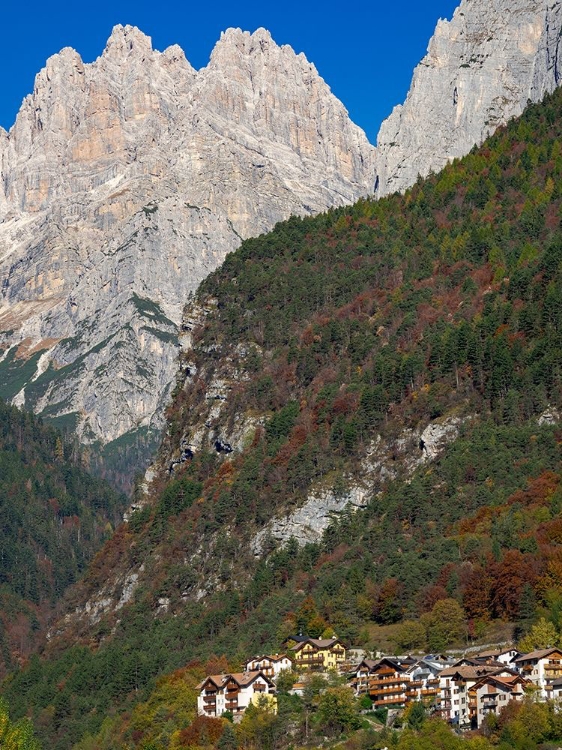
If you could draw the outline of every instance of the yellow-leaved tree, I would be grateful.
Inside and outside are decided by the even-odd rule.
[[[40,745],[35,737],[31,723],[28,719],[21,719],[15,722],[10,721],[8,705],[5,700],[0,697],[0,747],[4,750],[40,750]]]

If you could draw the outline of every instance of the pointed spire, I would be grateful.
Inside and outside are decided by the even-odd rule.
[[[152,51],[152,40],[135,26],[118,24],[114,27],[106,45],[103,56],[121,56],[126,55],[134,51],[144,53]]]

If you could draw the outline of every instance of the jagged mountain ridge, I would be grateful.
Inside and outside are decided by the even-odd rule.
[[[68,48],[48,61],[9,134],[0,129],[0,158],[3,188],[0,192],[0,271],[4,278],[0,314],[0,395],[43,414],[65,429],[77,429],[82,440],[125,446],[137,440],[141,454],[149,455],[155,445],[175,368],[177,333],[185,296],[245,237],[258,234],[290,214],[314,213],[375,191],[378,196],[409,187],[417,178],[468,152],[490,132],[559,84],[561,3],[544,0],[497,0],[487,5],[464,0],[450,22],[440,20],[426,56],[416,70],[408,98],[381,127],[376,154],[305,58],[286,47],[278,47],[263,29],[252,35],[231,29],[221,37],[206,68],[195,72],[177,45],[160,53],[152,50],[149,38],[132,27],[116,27],[100,59],[85,66],[76,52]]]
[[[178,326],[186,296],[245,237],[259,234],[290,215],[312,213],[355,200],[373,190],[373,149],[305,56],[275,43],[263,28],[251,34],[231,28],[220,37],[207,67],[195,72],[177,45],[161,53],[152,49],[150,39],[134,27],[116,26],[100,59],[85,65],[76,51],[68,48],[48,60],[9,133],[0,130],[0,274],[3,280],[0,308],[0,394],[65,426],[76,428],[82,441],[111,442],[132,432],[159,429],[176,367]]]
[[[464,156],[475,145],[479,145],[502,124],[521,114],[529,101],[537,102],[559,85],[562,79],[562,3],[557,0],[462,0],[451,21],[440,20],[429,44],[427,54],[416,68],[406,102],[396,107],[382,125],[377,138],[376,176],[376,195],[381,196],[410,187],[420,175],[425,178],[431,171],[437,173],[452,159]]]

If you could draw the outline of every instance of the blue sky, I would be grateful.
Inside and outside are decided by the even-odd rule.
[[[153,38],[153,47],[160,50],[174,43],[180,44],[192,65],[197,68],[204,66],[221,31],[232,26],[252,31],[261,26],[268,28],[277,44],[289,44],[298,52],[304,52],[349,111],[352,119],[366,131],[371,142],[375,142],[380,123],[406,95],[414,67],[424,55],[438,18],[451,18],[458,0],[403,0],[399,2],[342,0],[336,4],[317,0],[285,0],[270,2],[207,0],[88,0],[15,1],[3,4],[0,52],[0,125],[8,129],[12,124],[23,97],[32,90],[34,77],[49,56],[66,46],[74,47],[88,63],[100,55],[113,26],[118,23],[136,25]]]

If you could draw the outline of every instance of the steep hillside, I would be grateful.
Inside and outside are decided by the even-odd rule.
[[[2,522],[0,577],[0,673],[4,674],[28,657],[43,636],[54,606],[67,587],[83,574],[87,565],[120,520],[125,500],[102,482],[94,479],[80,466],[78,453],[75,447],[64,445],[59,435],[32,416],[0,402],[0,511]]]
[[[149,696],[155,676],[182,666],[195,657],[224,652],[236,661],[263,648],[277,648],[286,632],[299,626],[320,632],[329,624],[343,637],[373,647],[372,626],[425,616],[420,645],[443,649],[448,639],[430,618],[434,603],[453,597],[462,608],[466,638],[476,638],[491,617],[515,621],[522,632],[541,611],[557,621],[560,599],[561,520],[562,296],[562,92],[557,91],[465,158],[407,192],[377,202],[368,200],[312,218],[284,221],[269,234],[247,241],[206,280],[187,306],[183,324],[183,353],[164,445],[150,485],[137,491],[136,510],[105,547],[68,600],[67,615],[53,630],[44,658],[12,677],[5,690],[16,713],[32,710],[49,747],[65,748],[87,733],[95,735],[108,711],[122,710]]]
[[[116,26],[100,58],[88,65],[69,47],[47,60],[9,133],[0,130],[0,274],[3,278],[0,300],[0,395],[78,433],[82,443],[102,443],[106,466],[112,451],[122,457],[116,468],[130,479],[143,455],[151,457],[175,373],[178,328],[186,295],[246,237],[258,235],[292,214],[311,214],[350,202],[373,191],[373,148],[305,56],[277,45],[263,28],[252,34],[231,28],[221,36],[206,67],[195,72],[177,45],[160,52],[153,49],[150,38],[132,26]]]

